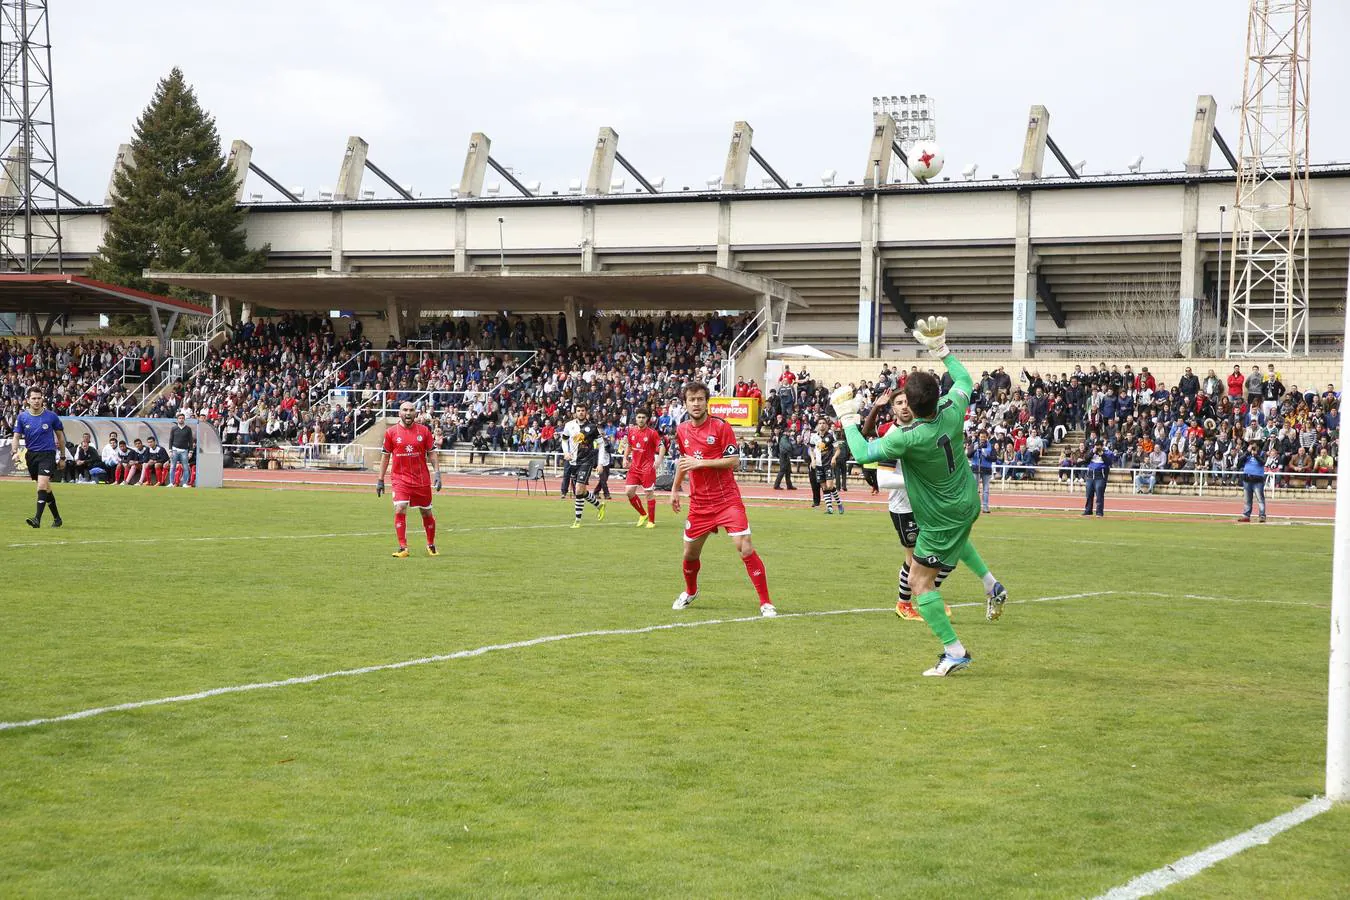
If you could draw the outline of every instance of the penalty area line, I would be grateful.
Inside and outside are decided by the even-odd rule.
[[[763,621],[763,616],[665,623],[635,628],[594,630],[539,637],[389,663],[371,665],[270,681],[214,688],[191,693],[91,708],[66,714],[20,721],[0,722],[0,731],[17,730],[80,720],[113,713],[203,700],[218,696],[282,688],[340,678],[345,678],[477,657],[496,652],[519,649],[583,638],[642,635],[672,630]],[[777,619],[803,618],[893,612],[895,607],[861,608],[778,614]],[[1115,591],[1097,592],[1034,598],[1009,603],[1035,603],[1103,596]],[[981,602],[954,604],[963,607],[985,605]]]
[[[1326,797],[1315,797],[1297,808],[1223,841],[1140,876],[1099,896],[1096,900],[1134,900],[1158,893],[1252,847],[1269,843],[1272,838],[1329,810],[1332,804]]]

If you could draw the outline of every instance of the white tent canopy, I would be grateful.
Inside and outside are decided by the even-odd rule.
[[[824,360],[836,358],[835,356],[810,345],[804,344],[770,349],[767,354],[772,357],[791,358],[820,359]]]

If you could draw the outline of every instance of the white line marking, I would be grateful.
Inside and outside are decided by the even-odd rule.
[[[48,547],[66,545],[113,545],[203,542],[268,541],[324,539],[379,536],[389,534],[389,530],[363,532],[296,534],[137,538],[117,539],[97,539],[66,541],[46,541],[11,543],[8,548]],[[438,534],[568,528],[569,522],[557,524],[485,526],[438,529]],[[585,527],[618,527],[618,523],[592,523]]]
[[[1235,836],[1170,864],[1136,877],[1126,884],[1115,888],[1100,896],[1097,900],[1134,900],[1152,895],[1193,876],[1251,847],[1268,843],[1273,837],[1329,810],[1332,804],[1325,798],[1320,797],[1310,800],[1297,808]]]
[[[760,621],[762,616],[668,623],[629,629],[595,630],[536,638],[402,661],[289,678],[281,680],[215,688],[193,693],[86,709],[69,714],[12,722],[0,722],[0,731],[28,728],[83,719],[110,713],[205,699],[215,696],[307,684],[339,677],[348,677],[475,657],[497,651],[519,649],[580,638],[639,635],[669,630]],[[893,612],[893,606],[779,614],[778,619],[831,616],[865,613]],[[1112,594],[1113,590],[1092,593],[1064,595],[1015,601],[1009,603],[1031,603],[1092,597]],[[984,606],[984,601],[954,604],[954,607]]]
[[[1250,598],[1238,598],[1191,594],[1180,594],[1157,592],[1126,590],[1117,592],[1127,596],[1140,596],[1173,599],[1184,599],[1219,602],[1293,606],[1323,609],[1330,609],[1329,604],[1311,602],[1270,600]]]

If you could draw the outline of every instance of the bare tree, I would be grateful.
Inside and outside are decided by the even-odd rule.
[[[1095,355],[1125,359],[1170,358],[1184,355],[1188,349],[1192,356],[1213,357],[1219,353],[1219,341],[1215,327],[1215,318],[1208,299],[1196,298],[1189,349],[1180,325],[1179,278],[1173,273],[1163,273],[1157,277],[1123,282],[1098,305],[1091,314],[1088,337]]]

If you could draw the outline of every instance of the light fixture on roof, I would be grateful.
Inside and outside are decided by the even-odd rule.
[[[722,179],[720,175],[715,177],[709,178],[705,181],[705,183],[708,189],[713,191],[720,190],[722,185]]]
[[[542,186],[542,182],[539,180],[535,180],[526,183],[526,189],[532,193],[540,193]]]
[[[616,177],[611,180],[610,187],[610,193],[621,193],[625,190],[626,179],[623,177]]]
[[[1144,157],[1141,153],[1129,162],[1128,169],[1131,173],[1137,173],[1141,170]]]
[[[657,193],[663,190],[666,180],[665,176],[657,176],[656,178],[652,179],[650,183]]]
[[[765,189],[769,189],[777,187],[777,183],[773,178],[765,176],[761,180],[760,188]]]
[[[263,201],[263,194],[255,192],[251,192],[248,196],[249,201],[254,203]]]
[[[825,169],[821,176],[821,184],[824,186],[833,186],[838,174],[836,169]]]
[[[296,197],[302,201],[305,197],[305,186],[295,186],[290,188],[290,192]]]
[[[568,184],[568,194],[580,194],[582,191],[582,182],[580,178],[572,178]]]
[[[333,201],[333,192],[331,188],[326,186],[321,186],[318,190],[318,194],[317,196],[320,201]]]
[[[486,185],[484,192],[485,194],[494,196],[500,194],[501,186],[499,182],[493,182]]]
[[[1078,160],[1073,166],[1074,170],[1081,176],[1085,170],[1086,164],[1086,160]]]
[[[376,197],[376,191],[372,189],[363,189],[361,192],[361,199],[367,201],[373,201]]]
[[[979,167],[977,163],[971,163],[964,167],[961,173],[964,179],[968,181],[973,181],[977,172]]]

